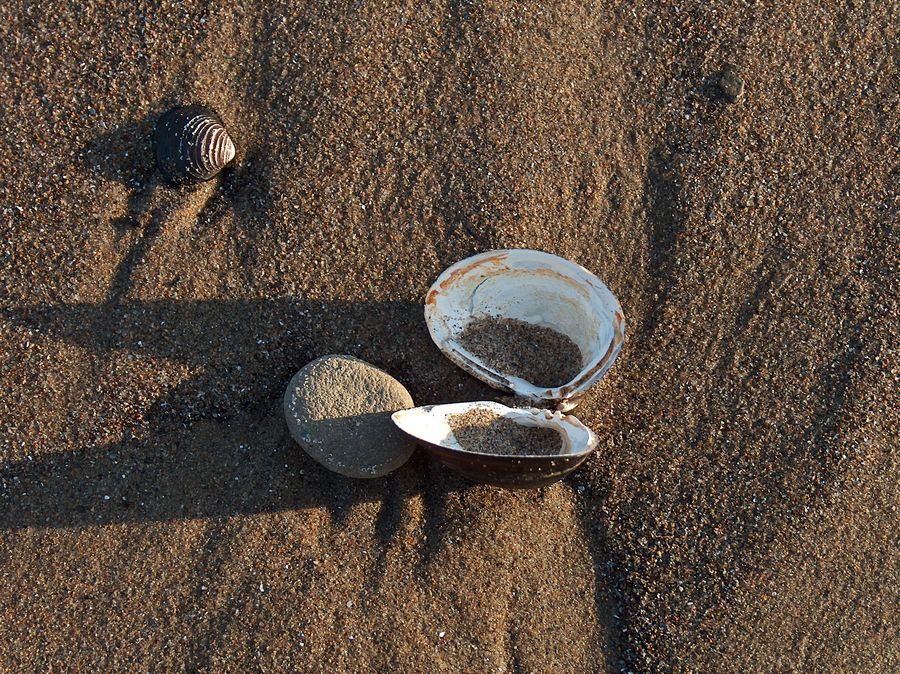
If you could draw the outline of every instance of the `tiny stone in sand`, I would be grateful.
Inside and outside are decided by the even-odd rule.
[[[491,410],[483,408],[475,408],[466,412],[449,416],[448,423],[459,445],[466,451],[497,455],[526,455],[549,456],[561,454],[562,448],[562,440],[560,434],[552,428],[522,425]]]
[[[403,385],[382,370],[352,356],[328,355],[305,365],[292,379],[287,388],[284,400],[284,411],[291,435],[312,458],[330,470],[353,478],[371,478],[383,476],[406,462],[415,448],[415,443],[398,429],[389,418],[392,412],[413,407],[413,400]]]
[[[718,83],[718,89],[724,99],[730,103],[736,103],[742,98],[744,89],[744,82],[732,67],[727,67],[719,74]]]
[[[567,336],[553,329],[539,326],[515,319],[484,316],[471,321],[459,335],[458,340],[460,344],[497,372],[518,377],[536,386],[555,387],[565,385],[576,377],[582,368],[582,355],[578,346]]]

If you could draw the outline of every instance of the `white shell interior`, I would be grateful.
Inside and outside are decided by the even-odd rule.
[[[463,413],[475,408],[489,409],[509,419],[526,426],[552,427],[560,433],[562,440],[562,447],[560,455],[576,455],[592,451],[598,442],[593,432],[573,416],[547,410],[531,408],[510,408],[499,403],[488,401],[479,401],[419,407],[395,412],[392,416],[393,422],[403,431],[427,443],[467,452],[458,443],[447,420],[450,416]]]
[[[491,251],[462,260],[444,271],[433,284],[426,298],[425,317],[433,340],[444,353],[458,365],[494,387],[511,391],[531,401],[549,400],[558,402],[560,410],[572,409],[581,395],[605,374],[615,359],[624,337],[624,319],[620,304],[605,284],[592,273],[571,261],[542,251],[515,249]],[[484,316],[512,318],[555,330],[568,336],[580,348],[583,359],[581,372],[570,382],[563,382],[552,388],[543,387],[505,373],[495,371],[459,343],[457,338],[469,322]]]

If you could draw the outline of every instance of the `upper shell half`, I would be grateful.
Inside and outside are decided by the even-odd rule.
[[[174,185],[197,183],[211,179],[233,160],[236,152],[234,144],[218,115],[211,110],[200,106],[183,106],[171,109],[162,115],[157,122],[154,141],[157,163],[166,181]]]
[[[624,341],[625,322],[621,306],[607,286],[592,273],[573,262],[545,252],[525,249],[489,251],[457,262],[441,274],[426,294],[425,317],[432,338],[441,351],[456,364],[493,387],[511,392],[535,403],[547,401],[564,411],[574,408],[584,393],[606,373],[614,361]],[[483,317],[509,318],[553,330],[566,336],[577,345],[581,353],[580,371],[567,382],[548,387],[493,368],[459,341],[460,336],[470,322]]]

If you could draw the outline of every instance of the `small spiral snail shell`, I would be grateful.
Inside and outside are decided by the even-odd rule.
[[[211,179],[235,158],[235,146],[218,115],[203,106],[184,106],[174,108],[163,114],[157,122],[154,143],[157,163],[166,181],[172,185],[193,184]]]

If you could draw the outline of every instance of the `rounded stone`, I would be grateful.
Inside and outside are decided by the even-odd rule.
[[[723,98],[730,103],[736,103],[742,98],[744,90],[744,82],[733,68],[727,67],[719,74],[718,85],[719,90]]]
[[[343,355],[327,355],[308,363],[290,381],[284,397],[284,410],[289,431],[296,442],[316,461],[330,470],[352,478],[375,478],[383,476],[405,463],[415,449],[415,443],[395,426],[389,417],[394,411],[414,407],[411,396],[402,384],[385,372],[357,358]]]

